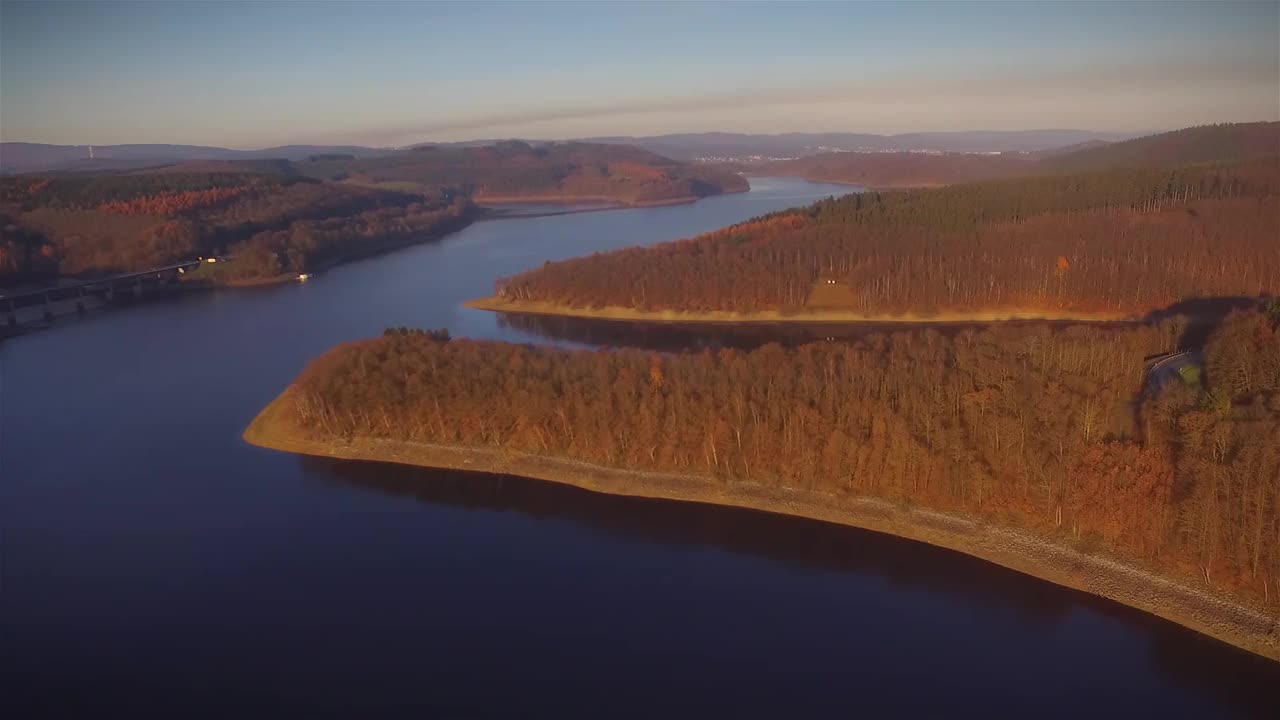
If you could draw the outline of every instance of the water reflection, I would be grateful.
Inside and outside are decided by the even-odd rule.
[[[1047,637],[1073,613],[1085,610],[1126,625],[1148,641],[1155,666],[1180,686],[1196,689],[1249,717],[1276,704],[1275,688],[1280,688],[1280,665],[1198,634],[1149,614],[1085,593],[1069,590],[959,553],[874,532],[834,524],[731,507],[600,494],[564,485],[515,476],[420,468],[392,464],[299,457],[309,476],[422,503],[481,511],[514,512],[537,518],[568,522],[605,535],[667,545],[705,547],[766,559],[785,567],[872,577],[901,590],[920,591],[1015,615],[1030,630]]]
[[[538,518],[565,520],[603,534],[679,546],[704,546],[768,559],[785,566],[875,576],[899,588],[953,593],[985,605],[1011,605],[1010,609],[1051,625],[1076,605],[1078,600],[1052,586],[962,554],[861,529],[740,508],[595,493],[571,486],[516,476],[413,467],[393,464],[300,457],[308,473],[369,490],[426,503],[480,510],[516,512]]]
[[[736,323],[701,323],[655,322],[509,313],[496,313],[498,327],[532,335],[552,341],[604,347],[634,347],[670,352],[726,348],[749,350],[772,342],[788,347],[817,342],[855,343],[873,335],[900,332],[932,332],[947,336],[991,327],[991,323],[894,323],[890,322],[862,323],[796,323],[784,322]],[[1029,321],[1002,322],[1002,327],[1046,327],[1058,331],[1083,324],[1075,321]],[[1140,323],[1116,322],[1107,325],[1126,326]]]

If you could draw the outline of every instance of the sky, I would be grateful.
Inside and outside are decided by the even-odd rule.
[[[605,3],[15,2],[0,0],[0,140],[72,144],[175,143],[254,148],[293,143],[398,146],[419,142],[514,137],[543,139],[692,132],[897,132],[1058,128],[1124,131],[1169,129],[1212,122],[1280,120],[1280,3],[903,2],[897,3]]]

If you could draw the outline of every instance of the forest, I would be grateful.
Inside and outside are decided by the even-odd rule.
[[[1204,371],[1158,386],[1143,382],[1146,359],[1178,349],[1186,321],[1177,317],[1152,326],[993,326],[944,335],[930,329],[874,335],[857,342],[668,354],[635,350],[585,351],[449,338],[447,332],[390,329],[380,338],[342,345],[311,363],[292,386],[292,421],[318,437],[372,437],[467,446],[490,446],[617,467],[713,477],[721,481],[865,496],[980,516],[989,521],[1024,528],[1089,551],[1103,547],[1171,572],[1280,606],[1280,302],[1230,314],[1213,332],[1203,348]]]
[[[232,163],[193,163],[189,166],[112,175],[40,177],[22,176],[0,179],[0,285],[49,280],[62,276],[89,276],[154,267],[205,256],[230,256],[234,261],[219,267],[218,282],[263,278],[306,271],[350,254],[373,250],[401,238],[439,235],[464,225],[475,212],[467,198],[451,188],[411,193],[340,184],[262,170],[270,164],[236,168]]]
[[[684,200],[748,188],[745,179],[723,171],[682,164],[633,147],[575,143],[534,147],[515,141],[460,149],[427,147],[381,157],[360,159],[348,154],[316,154],[304,160],[197,161],[116,173],[8,176],[0,179],[0,286],[50,281],[62,276],[92,276],[161,266],[201,256],[228,256],[234,261],[219,265],[214,282],[235,282],[305,272],[341,259],[421,238],[434,238],[464,226],[479,213],[472,200],[537,198],[545,201],[590,198],[637,204]]]
[[[1123,169],[1000,180],[926,189],[859,193],[761,217],[690,239],[549,263],[497,282],[496,295],[508,301],[543,301],[569,308],[621,307],[647,311],[761,311],[840,310],[869,316],[993,310],[1099,312],[1134,318],[1188,299],[1275,295],[1280,292],[1280,161],[1273,159],[1166,169]]]

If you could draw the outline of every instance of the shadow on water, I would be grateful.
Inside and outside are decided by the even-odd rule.
[[[307,473],[341,484],[432,505],[457,507],[477,511],[514,512],[538,518],[565,521],[608,536],[680,547],[705,547],[765,559],[787,568],[875,577],[897,588],[961,598],[982,607],[1005,608],[1023,620],[1051,630],[1074,611],[1085,610],[1123,623],[1149,642],[1155,664],[1181,686],[1192,687],[1250,715],[1278,703],[1274,690],[1280,687],[1280,665],[1130,607],[1034,578],[957,552],[862,529],[752,510],[706,504],[610,495],[523,477],[414,467],[384,463],[300,457]]]
[[[948,337],[969,330],[979,330],[997,325],[1004,327],[1048,327],[1059,330],[1077,326],[1131,327],[1183,316],[1187,324],[1178,344],[1184,348],[1201,347],[1230,311],[1256,306],[1260,299],[1247,297],[1218,297],[1186,300],[1149,314],[1141,320],[1103,322],[1024,320],[992,322],[940,322],[936,323],[854,322],[807,323],[800,322],[694,323],[624,320],[497,312],[498,327],[519,331],[553,341],[563,341],[606,347],[631,347],[670,352],[726,348],[748,350],[770,343],[793,346],[816,342],[855,342],[872,335],[911,331],[932,331]]]
[[[857,342],[870,336],[909,331],[931,331],[946,336],[990,327],[991,323],[972,322],[920,323],[802,323],[796,322],[708,323],[655,322],[509,313],[497,313],[498,327],[520,331],[546,339],[607,347],[632,347],[668,352],[726,348],[749,350],[770,343],[777,343],[789,347],[817,342]],[[1041,326],[1062,329],[1089,323],[1029,320],[1002,322],[1002,327]],[[1115,326],[1129,326],[1141,323],[1135,321],[1108,323]]]

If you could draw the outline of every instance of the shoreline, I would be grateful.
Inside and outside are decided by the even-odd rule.
[[[861,528],[960,552],[1052,583],[1099,596],[1148,613],[1272,660],[1280,661],[1280,619],[1214,591],[1193,586],[1113,557],[1085,553],[1021,530],[997,527],[962,515],[900,505],[875,498],[832,495],[738,482],[730,484],[703,476],[617,469],[573,460],[484,447],[469,447],[366,438],[342,441],[313,438],[281,415],[290,399],[292,385],[265,407],[243,432],[243,440],[255,446],[298,454],[520,476],[569,485],[599,493],[738,507]]]
[[[415,245],[440,241],[464,229],[473,223],[487,218],[479,212],[458,218],[441,232],[404,237],[390,236],[375,241],[373,246],[349,250],[320,263],[307,271],[306,275],[315,275],[329,271],[338,266],[406,248]],[[178,280],[155,287],[129,304],[144,302],[155,297],[223,290],[265,289],[299,281],[299,272],[289,272],[266,277],[255,277],[226,280],[193,277],[194,273]],[[54,328],[54,323],[43,321],[22,323],[14,327],[6,327],[0,331],[0,340],[36,331]],[[113,304],[104,304],[95,310],[105,310],[121,307]]]
[[[493,296],[466,301],[463,305],[469,308],[494,312],[584,318],[606,320],[676,323],[861,323],[914,324],[973,323],[1019,321],[1130,322],[1141,322],[1144,316],[1125,313],[1093,313],[1069,311],[1025,311],[1010,309],[963,312],[949,311],[926,315],[913,313],[868,315],[850,311],[831,311],[817,310],[786,312],[774,310],[749,312],[715,311],[692,312],[668,310],[647,311],[617,306],[606,306],[595,308],[580,308],[542,301],[508,300]]]

